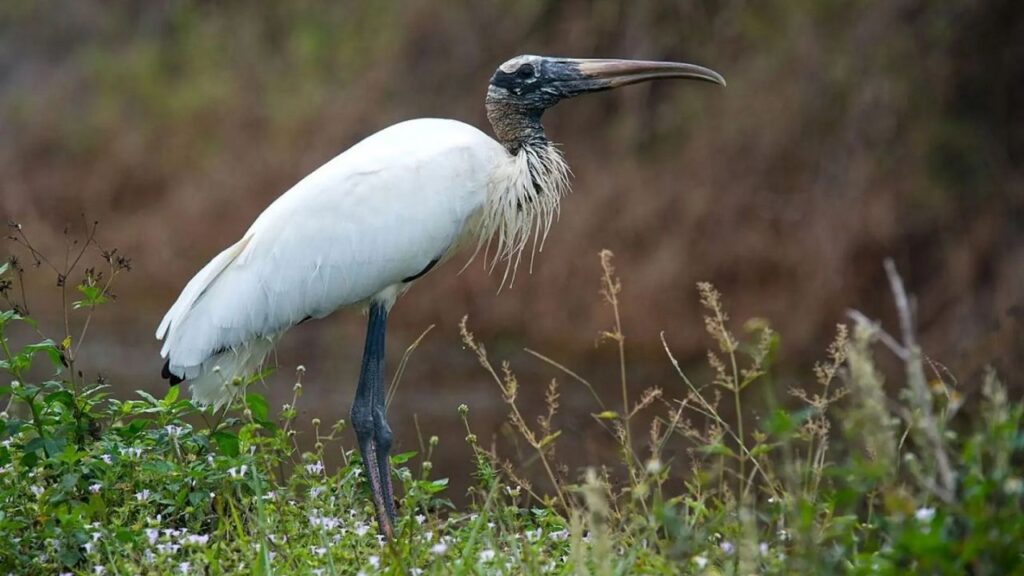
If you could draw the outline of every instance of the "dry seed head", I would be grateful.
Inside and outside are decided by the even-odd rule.
[[[896,441],[883,384],[883,378],[875,366],[870,347],[873,337],[873,330],[867,326],[858,325],[854,332],[853,340],[847,347],[847,363],[850,369],[846,387],[854,398],[846,415],[840,421],[848,436],[861,439],[866,452],[879,462],[894,462],[896,454]]]

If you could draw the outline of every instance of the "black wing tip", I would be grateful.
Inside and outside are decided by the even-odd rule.
[[[169,365],[169,359],[163,366],[161,372],[161,378],[169,380],[169,386],[179,385],[184,379],[170,372]]]

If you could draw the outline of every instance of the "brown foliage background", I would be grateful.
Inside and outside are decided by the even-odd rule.
[[[328,3],[12,1],[0,6],[0,216],[20,222],[43,248],[60,252],[64,226],[80,229],[84,218],[102,221],[99,238],[133,257],[136,269],[119,286],[120,304],[102,313],[89,346],[91,369],[108,374],[124,396],[136,388],[162,389],[154,328],[187,279],[220,249],[234,241],[265,206],[299,178],[366,135],[399,120],[421,116],[453,117],[486,128],[482,96],[495,66],[517,53],[669,59],[706,64],[726,75],[728,89],[688,83],[655,83],[567,102],[544,116],[549,136],[562,143],[575,175],[574,188],[533,272],[502,293],[479,265],[457,276],[457,262],[432,273],[398,303],[391,327],[391,365],[429,323],[438,326],[414,355],[392,412],[401,445],[416,446],[410,418],[416,413],[426,434],[457,428],[456,405],[467,402],[483,433],[497,432],[504,410],[497,392],[458,344],[457,321],[466,313],[478,338],[534,376],[537,401],[552,370],[521,352],[524,345],[542,351],[612,390],[616,384],[615,354],[595,347],[597,333],[610,323],[598,293],[597,250],[611,248],[626,288],[622,296],[632,384],[678,387],[657,339],[660,330],[681,356],[699,360],[706,345],[694,285],[705,279],[719,286],[735,319],[764,316],[783,334],[782,376],[819,357],[846,308],[854,306],[893,325],[881,260],[893,256],[916,295],[924,348],[958,374],[968,394],[981,367],[993,362],[1018,389],[1024,342],[1024,117],[1024,9],[1014,1],[628,1],[429,2],[359,1]],[[347,413],[362,343],[362,318],[352,313],[294,329],[278,352],[282,370],[270,395],[284,402],[291,367],[306,364],[310,415],[332,420]],[[566,390],[562,426],[585,432],[592,407],[582,391]],[[30,288],[33,301],[47,302],[53,279],[41,277]],[[581,435],[580,462],[602,449]],[[455,449],[446,467],[469,462]]]

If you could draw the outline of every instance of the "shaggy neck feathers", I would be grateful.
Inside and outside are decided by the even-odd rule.
[[[488,118],[499,141],[510,154],[498,164],[490,180],[480,224],[477,250],[474,255],[484,248],[485,265],[493,271],[500,261],[506,263],[501,285],[507,282],[511,285],[525,252],[529,249],[531,271],[533,256],[541,249],[552,224],[558,216],[561,198],[569,192],[569,169],[560,150],[546,136],[540,121],[543,110],[525,107],[503,96],[502,91],[490,89],[486,104]]]

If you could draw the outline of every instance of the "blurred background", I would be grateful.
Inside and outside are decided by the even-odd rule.
[[[434,470],[451,477],[456,499],[471,470],[456,406],[467,403],[473,428],[485,444],[501,437],[505,408],[497,388],[460,342],[457,325],[463,314],[494,360],[511,359],[531,411],[540,411],[547,381],[559,377],[563,395],[556,425],[576,451],[561,455],[572,466],[600,462],[610,445],[589,416],[598,409],[586,390],[522,349],[533,348],[587,377],[613,404],[618,384],[617,352],[597,336],[612,324],[611,311],[599,296],[599,249],[611,249],[625,289],[621,295],[629,380],[634,395],[658,385],[671,397],[685,393],[660,345],[659,331],[697,376],[708,346],[694,283],[709,280],[722,291],[738,332],[747,317],[765,317],[782,335],[775,380],[779,397],[820,358],[848,307],[896,326],[881,260],[893,256],[916,300],[924,350],[956,374],[962,394],[971,395],[986,364],[996,366],[1019,396],[1024,350],[1024,6],[1012,0],[650,1],[403,2],[371,0],[324,3],[31,1],[5,0],[0,9],[0,217],[18,222],[41,251],[63,255],[65,227],[80,235],[85,221],[100,220],[98,241],[132,257],[133,270],[117,282],[118,303],[97,313],[82,355],[87,372],[103,374],[122,398],[139,389],[164,392],[154,327],[186,282],[214,254],[237,239],[267,204],[307,173],[364,137],[402,119],[430,116],[457,118],[489,131],[482,103],[488,80],[499,63],[519,53],[677,60],[714,67],[730,81],[726,90],[699,83],[652,83],[575,100],[546,113],[547,135],[561,143],[575,175],[574,189],[533,270],[497,295],[499,281],[475,264],[460,275],[458,259],[430,274],[397,304],[390,327],[389,366],[429,325],[436,325],[412,355],[390,414],[400,450],[418,449],[417,430],[443,438]],[[262,391],[277,405],[290,400],[295,365],[306,365],[303,419],[347,417],[361,354],[364,319],[354,311],[292,329],[277,351],[278,371]],[[62,330],[52,274],[29,272],[31,310],[55,336]]]

